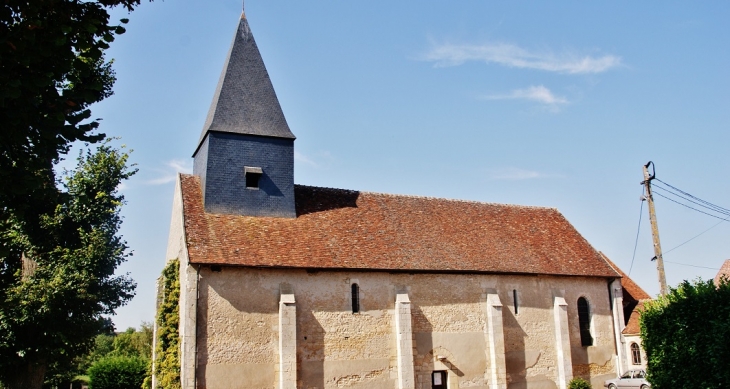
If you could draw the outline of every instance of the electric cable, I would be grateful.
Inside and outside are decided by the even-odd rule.
[[[640,202],[640,210],[639,219],[638,223],[636,236],[635,241],[635,246],[633,252],[632,259],[629,272],[628,274],[630,277],[632,269],[638,244],[639,235],[641,223],[643,211],[643,205],[645,200],[642,198]],[[642,188],[642,192],[643,194],[643,190]]]
[[[710,206],[721,210],[724,212],[730,212],[730,209],[727,209],[716,205],[707,201],[701,199],[688,193],[657,178],[654,179],[669,187],[685,195],[697,200]]]
[[[686,264],[682,263],[667,261],[666,260],[663,262],[668,263],[680,265],[692,267],[708,269],[715,270],[720,270],[719,268],[707,267],[703,266]]]
[[[687,205],[672,199],[659,193],[655,193],[655,194],[668,200],[678,204],[696,211],[704,214],[721,220],[725,220],[724,218],[702,211]]]
[[[673,192],[659,186],[654,186],[653,190],[654,189],[659,190],[667,193],[694,204],[709,210],[715,212],[730,216],[730,210],[725,210],[723,207],[715,206],[716,208],[711,207],[704,204],[685,197],[677,194]]]
[[[721,224],[726,221],[730,220],[730,215],[726,218],[721,220],[712,226],[702,232],[698,234],[686,241],[676,246],[669,250],[664,252],[663,254],[666,254],[678,248],[691,241],[707,232]]]

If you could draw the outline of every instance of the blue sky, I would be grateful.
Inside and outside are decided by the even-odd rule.
[[[727,149],[730,139],[730,45],[729,3],[645,2],[609,2],[277,1],[248,0],[245,10],[288,122],[296,137],[295,182],[302,184],[380,192],[557,207],[594,247],[606,254],[653,296],[659,291],[645,206],[634,264],[632,258],[639,217],[643,163],[654,160],[659,178],[705,200],[730,208]],[[122,188],[128,200],[122,232],[135,254],[121,269],[138,281],[137,297],[113,318],[119,330],[154,318],[154,283],[164,264],[175,172],[192,170],[192,156],[240,14],[241,1],[168,0],[142,4],[131,16],[119,10],[112,17],[130,19],[127,33],[117,38],[109,52],[118,76],[114,96],[93,108],[93,116],[104,118],[100,129],[133,149],[132,159],[141,171]],[[730,223],[723,222],[665,256],[668,283],[674,286],[683,279],[712,278],[730,253]],[[719,221],[657,197],[656,206],[663,247],[666,252],[714,225]]]

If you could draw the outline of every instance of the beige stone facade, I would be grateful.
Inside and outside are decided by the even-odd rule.
[[[606,280],[601,278],[545,276],[318,271],[224,267],[219,269],[201,266],[197,283],[196,386],[200,388],[398,388],[410,381],[414,388],[431,388],[432,371],[446,371],[449,388],[557,388],[560,381],[560,364],[566,360],[572,361],[564,373],[567,381],[575,375],[590,379],[598,387],[607,378],[615,376],[615,351],[612,318]],[[281,385],[280,303],[283,295],[292,296],[295,309],[296,386]],[[401,369],[414,374],[411,380],[399,379],[397,315],[396,304],[399,295],[407,295],[410,302],[412,357]],[[584,296],[590,303],[593,346],[581,347],[576,300]],[[502,339],[490,341],[488,302],[491,293],[501,302]],[[567,328],[556,329],[554,301],[557,296],[566,302]],[[356,278],[360,288],[360,313],[352,313],[350,282]],[[568,334],[568,355],[559,356],[556,345],[559,329]],[[518,298],[518,314],[514,308],[515,290]],[[498,378],[503,363],[503,379]],[[495,349],[504,353],[496,356]]]

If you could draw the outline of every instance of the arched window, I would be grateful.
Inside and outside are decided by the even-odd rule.
[[[355,313],[359,313],[360,309],[359,294],[359,287],[357,283],[352,283],[351,286],[352,312]]]
[[[631,351],[632,359],[632,363],[635,365],[640,365],[641,363],[641,357],[640,348],[638,344],[636,343],[631,343],[630,347]]]
[[[593,338],[591,334],[590,327],[590,310],[588,302],[584,297],[579,297],[577,304],[578,308],[579,324],[580,331],[581,341],[582,346],[589,346],[593,345]]]

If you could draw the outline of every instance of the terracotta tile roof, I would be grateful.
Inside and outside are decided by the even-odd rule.
[[[632,311],[627,324],[625,328],[622,330],[622,334],[627,335],[636,335],[640,334],[640,312],[643,308],[644,304],[650,300],[641,300],[638,304]]]
[[[719,285],[721,277],[726,277],[730,282],[730,259],[729,259],[725,261],[715,277],[714,280],[715,285]]]
[[[199,179],[195,176],[181,175],[185,230],[190,263],[265,267],[476,272],[514,273],[618,277],[617,273],[556,209],[371,193],[296,185],[295,191],[297,215],[295,219],[241,216],[204,213]]]
[[[649,299],[652,297],[646,292],[637,284],[615,264],[606,256],[602,253],[600,253],[604,259],[615,271],[619,273],[622,278],[621,282],[623,289],[624,301],[632,300],[639,301]]]

